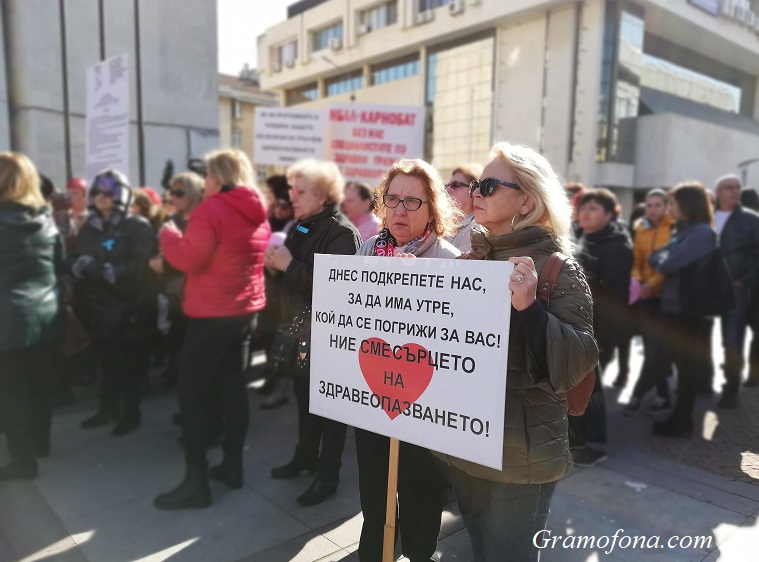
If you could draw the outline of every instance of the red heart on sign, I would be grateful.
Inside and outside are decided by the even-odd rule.
[[[427,359],[422,362],[410,362],[406,361],[407,353],[411,356],[418,357],[419,350],[428,351],[424,347],[414,343],[404,344],[394,355],[392,346],[380,338],[373,337],[366,340],[360,347],[358,353],[359,365],[366,382],[373,393],[381,397],[388,396],[392,404],[383,409],[391,420],[395,419],[399,414],[398,410],[391,411],[391,406],[397,398],[402,408],[405,400],[412,405],[425,391],[431,381],[433,371],[433,367]]]

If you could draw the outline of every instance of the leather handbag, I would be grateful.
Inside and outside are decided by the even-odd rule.
[[[74,312],[71,306],[65,306],[63,325],[63,335],[61,341],[61,353],[66,356],[71,356],[89,346],[91,342],[90,338],[86,330]]]
[[[275,371],[305,371],[309,364],[309,359],[311,316],[310,308],[306,308],[290,322],[283,323],[278,326],[267,357],[272,363]]]
[[[550,304],[550,296],[556,286],[559,274],[568,258],[557,251],[547,259],[539,275],[537,296],[547,310]],[[573,387],[567,391],[568,413],[572,416],[579,416],[583,415],[588,405],[595,383],[596,377],[595,368],[590,371]]]
[[[680,271],[680,304],[681,312],[701,316],[719,316],[733,309],[736,305],[736,299],[732,279],[720,249],[717,247],[703,258],[687,266]]]

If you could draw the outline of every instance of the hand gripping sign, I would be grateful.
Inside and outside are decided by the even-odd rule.
[[[508,262],[317,255],[315,259],[312,315],[310,412],[321,416],[500,470],[502,466],[503,428],[510,314],[511,310],[508,281],[513,265]]]

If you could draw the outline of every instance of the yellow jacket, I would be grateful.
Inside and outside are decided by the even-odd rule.
[[[673,221],[671,216],[665,215],[656,227],[650,226],[649,220],[643,219],[636,223],[633,253],[634,257],[631,275],[643,284],[650,286],[652,290],[654,299],[660,297],[664,275],[656,272],[648,262],[653,251],[667,244],[670,240]]]

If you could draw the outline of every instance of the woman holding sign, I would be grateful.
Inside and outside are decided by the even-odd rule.
[[[470,259],[509,260],[515,266],[507,285],[512,295],[512,303],[504,429],[503,469],[499,471],[456,458],[448,458],[461,513],[470,535],[475,562],[495,562],[507,559],[512,562],[537,560],[539,551],[533,541],[536,533],[544,528],[555,483],[570,470],[572,463],[568,440],[567,391],[578,383],[598,362],[598,349],[593,336],[592,301],[584,275],[574,260],[566,259],[546,308],[537,300],[538,274],[549,257],[556,252],[571,256],[570,234],[571,210],[559,180],[548,162],[533,150],[523,146],[514,146],[504,142],[496,144],[491,151],[492,160],[485,168],[480,179],[470,184],[476,224],[472,233]]]
[[[279,284],[283,306],[283,317],[290,321],[297,317],[309,317],[312,299],[314,258],[315,254],[354,254],[360,243],[360,235],[338,208],[343,196],[344,181],[335,163],[312,160],[303,160],[296,163],[288,169],[287,178],[291,186],[291,201],[296,223],[289,231],[284,245],[273,245],[265,252],[264,265],[276,274],[274,280]],[[331,496],[337,489],[347,428],[344,424],[309,413],[309,371],[294,373],[294,385],[299,417],[299,440],[291,462],[270,471],[272,478],[286,479],[295,477],[304,471],[317,475],[311,486],[295,501],[304,506],[316,505]]]
[[[384,226],[383,230],[362,245],[358,254],[368,256],[392,256],[453,259],[461,253],[442,237],[454,235],[462,214],[447,195],[442,179],[437,171],[422,160],[403,159],[395,163],[385,176],[378,190],[383,204],[380,213]],[[403,442],[400,446],[398,473],[398,528],[402,536],[403,554],[412,562],[427,562],[434,559],[447,483],[443,468],[427,449]],[[361,562],[378,562],[382,559],[388,476],[389,438],[356,427],[355,431],[359,473],[360,500],[364,518],[358,553]]]

